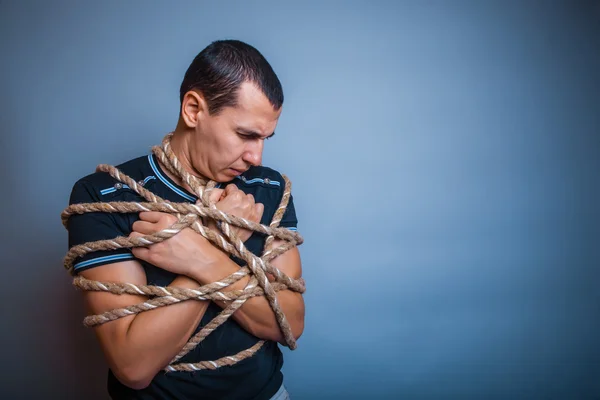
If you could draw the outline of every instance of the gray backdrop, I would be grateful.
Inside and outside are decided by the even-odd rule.
[[[2,196],[2,358],[1,393],[3,398],[49,397],[105,399],[105,366],[91,330],[82,327],[82,303],[62,265],[67,235],[59,220],[73,183],[101,163],[115,164],[145,153],[175,126],[178,109],[178,87],[189,61],[215,38],[237,38],[255,45],[269,59],[284,85],[286,100],[276,137],[267,143],[264,163],[289,175],[293,182],[300,230],[307,242],[301,247],[305,277],[308,283],[306,329],[296,352],[285,351],[285,380],[294,399],[346,398],[465,399],[600,399],[599,189],[600,61],[600,2],[361,1],[281,2],[126,1],[21,2],[4,0],[0,4]]]

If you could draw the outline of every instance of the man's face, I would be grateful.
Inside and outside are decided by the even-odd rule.
[[[253,83],[245,82],[239,87],[237,105],[233,107],[226,107],[217,115],[212,116],[205,112],[200,115],[195,131],[194,137],[190,146],[193,167],[205,176],[218,182],[226,182],[241,174],[253,165],[261,165],[264,141],[274,133],[282,109],[275,110],[266,97]]]

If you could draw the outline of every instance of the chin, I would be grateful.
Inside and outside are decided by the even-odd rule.
[[[234,179],[235,179],[236,175],[232,172],[223,171],[215,175],[214,181],[221,183],[228,182]]]

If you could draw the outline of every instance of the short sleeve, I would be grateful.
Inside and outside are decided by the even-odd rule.
[[[112,239],[119,236],[127,236],[129,233],[124,229],[125,225],[118,220],[112,213],[93,212],[76,215],[72,215],[69,219],[67,224],[68,234],[68,242],[69,248],[88,242],[108,239]],[[129,249],[119,249],[117,250],[97,251],[89,253],[82,257],[76,259],[73,264],[74,272],[77,273],[90,268],[134,258]],[[70,198],[69,204],[92,203],[101,201],[99,197],[98,193],[90,182],[85,180],[80,180],[73,187]]]
[[[290,193],[290,198],[288,204],[281,221],[279,226],[287,228],[291,230],[297,230],[298,221],[297,218],[294,204],[293,197]]]

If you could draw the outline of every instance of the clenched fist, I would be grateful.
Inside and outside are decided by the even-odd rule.
[[[245,193],[233,184],[229,184],[223,191],[221,189],[220,200],[214,205],[220,210],[228,214],[236,216],[256,223],[260,223],[264,210],[264,205],[261,203],[256,203],[254,197],[250,194]],[[232,226],[232,229],[242,241],[248,240],[252,234],[252,231],[245,229]],[[208,225],[212,229],[217,229],[214,221],[211,220]]]
[[[188,275],[194,269],[210,267],[219,257],[220,250],[215,247],[202,236],[189,228],[185,228],[174,236],[161,242],[146,246],[131,248],[132,254],[137,258],[148,262],[162,269],[181,275]],[[177,218],[173,215],[161,212],[150,211],[139,213],[140,219],[133,224],[132,231],[129,237],[139,237],[152,234],[168,228],[176,222]]]

